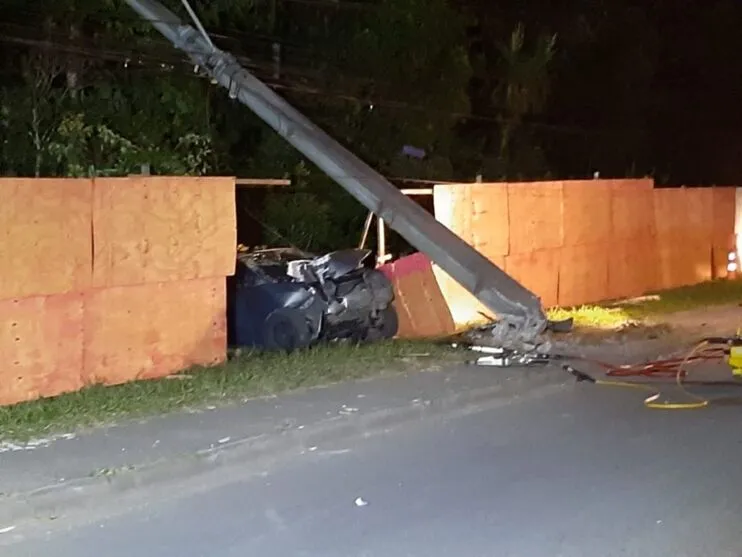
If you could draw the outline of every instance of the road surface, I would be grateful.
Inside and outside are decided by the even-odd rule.
[[[527,398],[493,410],[405,426],[381,436],[317,448],[262,475],[238,477],[226,485],[183,496],[149,501],[144,508],[123,509],[120,515],[69,528],[62,523],[3,534],[19,541],[1,549],[4,557],[129,557],[136,554],[151,557],[320,557],[482,556],[487,557],[619,557],[742,557],[742,442],[740,406],[728,405],[696,411],[665,412],[643,409],[640,393],[579,384],[548,395]]]

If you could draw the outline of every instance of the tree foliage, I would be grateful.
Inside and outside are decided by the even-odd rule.
[[[386,176],[444,180],[511,179],[590,176],[595,169],[612,176],[653,173],[680,181],[723,180],[736,172],[736,93],[742,85],[735,63],[740,41],[734,27],[742,12],[738,1],[712,0],[695,8],[688,4],[680,17],[675,3],[661,0],[640,4],[611,0],[573,0],[558,6],[545,0],[492,1],[488,0],[199,0],[190,0],[217,45],[230,52],[329,133]],[[2,82],[0,86],[0,172],[5,175],[40,176],[127,175],[148,167],[154,173],[292,177],[293,190],[268,194],[264,215],[274,240],[322,250],[356,241],[366,210],[243,107],[196,72],[175,49],[120,0],[6,0],[0,26]],[[164,3],[187,19],[182,3],[170,0]]]

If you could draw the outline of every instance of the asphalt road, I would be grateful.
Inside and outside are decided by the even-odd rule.
[[[55,527],[52,532],[10,532],[19,542],[1,549],[4,556],[86,557],[146,555],[151,557],[306,556],[364,556],[609,557],[613,556],[742,557],[742,452],[741,407],[730,405],[695,411],[669,412],[646,410],[641,406],[641,393],[608,389],[582,384],[551,395],[522,400],[490,411],[402,427],[383,436],[315,449],[262,475],[237,477],[230,484],[177,498],[151,500],[144,508],[126,509],[119,516],[73,528]]]

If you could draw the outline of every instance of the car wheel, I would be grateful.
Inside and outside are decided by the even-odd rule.
[[[386,308],[379,312],[375,322],[366,336],[367,340],[386,340],[394,338],[397,334],[399,329],[399,322],[398,315],[394,306],[390,304]]]
[[[292,351],[309,345],[311,341],[311,337],[308,325],[303,315],[300,311],[289,308],[281,308],[270,313],[263,323],[263,329],[262,334],[264,347],[270,350],[287,351]]]

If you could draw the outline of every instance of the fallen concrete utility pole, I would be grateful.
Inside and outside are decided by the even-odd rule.
[[[213,79],[227,89],[230,97],[239,100],[367,208],[445,271],[493,312],[498,320],[491,333],[500,344],[536,344],[548,324],[539,298],[452,232],[378,173],[330,137],[239,64],[235,57],[216,48],[198,23],[200,31],[184,23],[172,12],[155,0],[126,0],[127,3]]]

